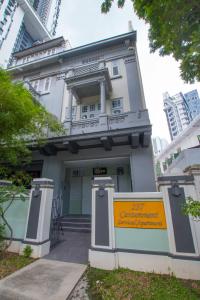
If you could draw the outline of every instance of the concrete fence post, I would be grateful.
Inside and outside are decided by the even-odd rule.
[[[34,179],[32,183],[32,187],[30,195],[30,200],[27,218],[27,223],[26,227],[24,240],[22,244],[21,253],[26,246],[26,245],[30,245],[33,250],[32,256],[36,258],[41,257],[49,253],[50,247],[50,242],[49,235],[50,237],[50,232],[51,212],[52,208],[53,192],[54,184],[53,180],[44,178],[40,178],[38,179]]]
[[[183,272],[189,273],[191,269],[191,274],[196,274],[195,277],[198,278],[199,274],[199,264],[195,263],[199,261],[200,251],[200,226],[199,222],[195,222],[192,217],[185,215],[183,211],[183,206],[185,203],[188,196],[192,197],[193,199],[197,199],[197,195],[194,183],[194,177],[187,175],[182,175],[178,176],[164,176],[158,178],[158,184],[159,190],[163,193],[167,222],[170,253],[174,258],[172,262],[172,269],[176,269],[176,276],[181,277]],[[176,257],[182,257],[182,259],[176,259]]]
[[[114,249],[115,249],[114,226],[113,201],[114,188],[114,184],[111,177],[96,177],[94,180],[92,190],[92,225],[91,248],[89,251],[89,258],[90,264],[94,267],[105,267],[105,269],[114,269],[116,264]],[[103,266],[102,261],[105,265]]]

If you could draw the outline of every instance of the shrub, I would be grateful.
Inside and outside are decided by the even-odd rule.
[[[27,258],[30,258],[31,255],[33,251],[34,250],[30,247],[32,246],[27,245],[23,250],[23,256]]]

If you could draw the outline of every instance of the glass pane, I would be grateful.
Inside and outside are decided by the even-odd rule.
[[[90,111],[95,111],[95,104],[91,104],[93,105],[90,105]]]
[[[88,110],[88,106],[83,106],[82,108],[82,112],[87,112]]]

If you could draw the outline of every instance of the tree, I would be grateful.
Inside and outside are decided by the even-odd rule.
[[[191,215],[196,221],[199,221],[200,219],[200,201],[197,201],[192,198],[193,197],[188,197],[186,203],[183,208],[183,212],[187,215]]]
[[[195,80],[200,81],[200,0],[149,0],[151,1],[143,0],[131,0],[135,11],[139,18],[141,18],[150,25],[149,33],[150,47],[150,51],[154,52],[159,49],[159,54],[162,56],[171,54],[176,60],[180,62],[181,77],[186,82],[193,83]],[[107,13],[110,9],[114,1],[115,0],[104,0],[101,7],[102,12]],[[118,6],[120,8],[124,6],[125,0],[117,0]]]
[[[12,82],[11,77],[7,71],[0,69],[0,165],[3,165],[5,162],[13,164],[18,164],[29,157],[31,152],[30,149],[30,145],[44,141],[47,137],[46,133],[48,129],[56,134],[58,134],[63,131],[61,124],[57,121],[55,117],[46,111],[44,107],[39,102],[35,100],[31,93],[23,86],[23,83],[16,82]]]

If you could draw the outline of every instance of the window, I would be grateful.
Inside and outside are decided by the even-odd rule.
[[[112,100],[112,114],[118,114],[123,113],[123,109],[122,98],[118,98],[120,99],[116,99]]]
[[[101,104],[99,102],[98,107],[99,112],[101,109]]]
[[[87,115],[82,115],[82,119],[87,119]]]
[[[88,111],[88,106],[83,105],[85,106],[82,107],[82,112],[85,113]]]
[[[44,93],[49,92],[50,88],[51,79],[52,78],[49,77],[45,78],[44,83],[44,91],[42,92],[46,92]]]
[[[121,99],[115,99],[117,100],[113,100],[112,103],[112,108],[117,108],[121,107]]]
[[[119,76],[119,65],[118,61],[113,61],[112,64],[112,74],[115,78],[115,76]]]
[[[91,104],[93,105],[90,105],[90,111],[95,111],[95,104]]]

